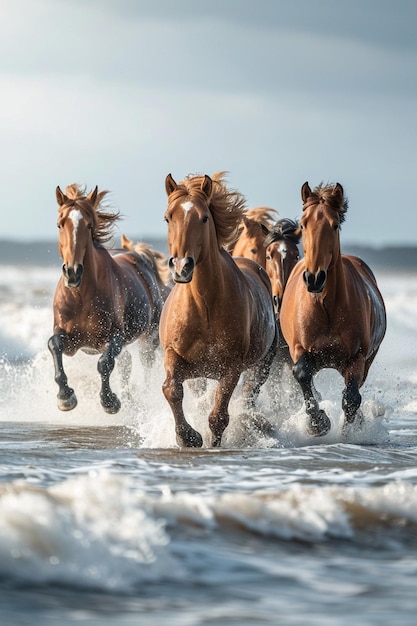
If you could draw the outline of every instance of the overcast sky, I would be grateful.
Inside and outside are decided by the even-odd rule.
[[[117,230],[135,239],[166,235],[164,178],[170,171],[177,182],[190,173],[208,173],[227,169],[229,184],[244,194],[250,207],[266,205],[277,209],[282,217],[300,217],[301,207],[300,189],[303,183],[341,182],[349,199],[349,209],[342,232],[342,242],[377,245],[417,243],[417,0],[0,0],[0,174],[1,206],[0,239],[57,239],[55,187],[74,183],[111,190],[110,203],[125,216]]]

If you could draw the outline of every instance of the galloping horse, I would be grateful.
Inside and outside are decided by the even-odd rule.
[[[224,179],[224,172],[218,172],[212,176],[190,176],[177,184],[169,173],[164,184],[169,199],[165,216],[168,226],[169,265],[175,284],[163,308],[160,324],[160,338],[164,353],[165,378],[163,392],[171,408],[176,424],[177,443],[181,446],[200,447],[203,442],[201,435],[187,422],[183,410],[183,384],[185,380],[201,377],[218,380],[214,406],[209,417],[213,446],[220,446],[223,433],[229,422],[228,405],[241,373],[250,368],[255,368],[254,385],[247,399],[254,402],[262,385],[267,379],[276,348],[277,331],[269,279],[264,269],[252,260],[240,257],[235,259],[225,249],[241,220],[244,207],[244,197],[238,192],[227,188]]]
[[[55,194],[58,204],[59,252],[63,260],[62,275],[57,285],[53,301],[54,329],[48,344],[55,366],[55,380],[58,385],[58,409],[65,411],[73,409],[78,403],[73,389],[69,387],[63,364],[63,354],[72,356],[80,349],[88,353],[101,353],[97,366],[101,379],[100,399],[105,412],[116,413],[122,405],[116,394],[111,391],[109,380],[117,357],[125,345],[139,338],[143,349],[141,356],[152,356],[159,343],[158,327],[163,300],[158,283],[161,279],[146,256],[131,251],[107,249],[104,244],[111,239],[111,226],[119,217],[119,213],[110,213],[103,210],[101,203],[107,192],[96,188],[87,195],[75,183],[66,188],[65,195],[58,186]]]
[[[261,265],[265,268],[266,258],[266,253],[264,244],[265,238],[269,233],[274,223],[274,214],[278,215],[277,210],[267,207],[255,207],[257,208],[248,209],[244,211],[235,240],[227,248],[233,256],[240,256],[252,259]]]
[[[312,377],[323,368],[334,368],[344,377],[345,387],[342,396],[342,406],[345,417],[345,426],[354,422],[361,403],[360,388],[366,379],[370,367],[377,353],[386,331],[386,314],[384,302],[372,272],[365,262],[356,257],[341,254],[339,234],[348,206],[342,186],[338,183],[328,186],[319,185],[312,192],[307,182],[302,187],[303,214],[300,223],[304,256],[295,267],[284,290],[280,316],[281,329],[288,344],[294,365],[293,374],[301,387],[309,420],[308,431],[313,436],[324,436],[331,427],[330,419],[320,407],[312,389]]]
[[[300,257],[298,246],[301,237],[301,233],[297,222],[287,218],[283,218],[275,223],[266,236],[264,242],[264,246],[266,258],[265,268],[270,279],[276,312],[278,317],[284,290],[290,274]]]
[[[265,268],[271,283],[272,292],[279,332],[279,336],[275,364],[277,367],[277,374],[279,379],[284,363],[292,367],[292,360],[290,356],[288,345],[285,340],[280,329],[280,311],[284,290],[291,272],[299,260],[299,251],[298,244],[300,240],[301,233],[297,222],[288,218],[284,218],[277,221],[269,232],[264,241],[264,247],[266,254],[266,264]]]

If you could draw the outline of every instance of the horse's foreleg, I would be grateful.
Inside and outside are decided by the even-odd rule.
[[[52,356],[55,370],[55,381],[58,385],[59,389],[57,396],[57,404],[59,409],[63,411],[72,410],[77,404],[77,399],[73,389],[68,386],[68,381],[63,366],[63,355],[65,336],[66,335],[62,333],[52,335],[48,341],[48,348]]]
[[[97,368],[101,377],[102,385],[101,384],[100,398],[102,406],[107,413],[113,414],[118,412],[121,407],[120,401],[115,393],[110,389],[110,377],[115,365],[115,359],[121,352],[123,345],[122,340],[120,336],[115,336],[108,344],[98,361]]]
[[[175,420],[176,442],[181,447],[200,447],[204,444],[201,435],[186,421],[183,409],[183,394],[184,396],[183,386],[184,378],[180,367],[167,364],[167,357],[165,354],[165,361],[166,377],[162,387],[163,393],[171,408]]]
[[[240,372],[228,372],[224,377],[220,379],[215,396],[215,404],[209,416],[209,425],[212,432],[212,447],[220,447],[222,436],[229,422],[229,417],[228,408],[231,397],[240,377]]]
[[[315,371],[313,358],[305,351],[293,366],[293,375],[300,385],[304,398],[306,411],[309,417],[309,422],[307,429],[310,435],[315,436],[323,436],[329,432],[331,425],[329,418],[324,411],[319,408],[319,405],[314,393],[313,378]]]
[[[344,373],[345,385],[346,385],[342,395],[342,406],[345,416],[347,425],[354,422],[357,412],[361,404],[361,395],[359,391],[359,381],[363,380],[365,369],[365,358],[360,354],[359,356]]]

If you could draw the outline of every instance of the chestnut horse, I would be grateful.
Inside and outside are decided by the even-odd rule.
[[[63,364],[63,354],[72,356],[80,349],[88,353],[101,353],[97,366],[101,379],[100,399],[105,412],[116,413],[122,405],[116,394],[111,391],[109,379],[115,364],[115,359],[126,345],[139,338],[142,345],[141,358],[151,361],[159,344],[158,326],[163,303],[160,287],[161,278],[144,254],[123,250],[109,250],[103,245],[111,239],[111,226],[119,217],[119,213],[110,213],[103,210],[101,203],[107,192],[95,189],[86,196],[84,191],[75,184],[67,186],[65,193],[57,186],[56,195],[58,204],[59,252],[63,260],[62,275],[57,285],[53,301],[54,321],[53,333],[47,344],[53,358],[55,370],[55,380],[58,385],[58,409],[65,411],[73,409],[78,403],[73,389],[69,387]]]
[[[274,221],[274,214],[278,215],[277,210],[267,207],[258,207],[245,210],[238,230],[237,237],[228,247],[229,252],[234,256],[240,256],[252,259],[261,265],[265,268],[266,260],[266,255],[264,243],[265,239],[273,225]]]
[[[345,417],[344,428],[355,421],[361,402],[360,388],[366,379],[370,367],[377,353],[386,331],[386,314],[384,302],[372,272],[365,262],[357,257],[342,254],[340,247],[340,227],[344,220],[348,205],[342,186],[338,183],[328,186],[319,185],[312,192],[307,182],[302,187],[303,214],[300,223],[304,258],[298,262],[291,275],[284,291],[280,315],[281,329],[288,344],[294,365],[293,373],[303,392],[308,420],[308,432],[315,437],[325,435],[331,428],[329,417],[321,410],[312,390],[312,378],[322,368],[335,368],[344,378],[345,386],[342,396],[342,406]]]
[[[183,381],[201,377],[218,380],[214,406],[209,417],[213,446],[220,446],[223,433],[229,422],[228,408],[230,399],[243,371],[250,369],[254,372],[253,386],[246,397],[252,405],[267,378],[276,349],[277,329],[269,279],[264,269],[252,260],[240,257],[233,259],[225,248],[239,226],[244,208],[244,197],[238,192],[227,188],[224,179],[224,172],[217,172],[211,179],[208,175],[188,177],[178,184],[168,175],[165,182],[168,204],[165,216],[168,226],[169,265],[175,284],[163,308],[160,324],[160,338],[164,353],[165,378],[163,392],[173,412],[177,442],[179,446],[200,447],[203,443],[202,437],[186,420],[183,410]]]

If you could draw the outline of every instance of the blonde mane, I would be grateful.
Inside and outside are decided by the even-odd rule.
[[[92,234],[94,240],[98,245],[103,245],[112,239],[114,223],[120,219],[120,212],[109,212],[103,207],[102,202],[105,197],[109,192],[105,190],[98,192],[94,204],[88,199],[85,187],[74,183],[67,186],[65,190],[65,195],[69,202],[62,206],[68,206],[68,204],[73,207],[88,215],[91,220],[93,225]],[[59,207],[60,212],[63,207]]]
[[[226,184],[226,171],[218,171],[211,178],[213,183],[212,188],[212,193],[209,203],[209,208],[212,215],[216,230],[217,238],[219,246],[225,246],[234,239],[245,211],[245,198],[241,193],[236,190],[228,188]],[[204,179],[204,175],[189,175],[184,180],[177,184],[177,188],[171,195],[170,201],[174,201],[184,196],[188,196],[206,201],[207,199],[201,188]]]

